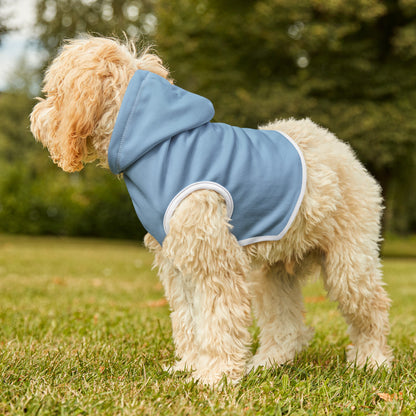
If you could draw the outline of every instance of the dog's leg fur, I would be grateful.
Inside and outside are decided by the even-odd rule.
[[[372,368],[376,368],[382,365],[388,365],[392,359],[392,353],[390,348],[387,344],[387,337],[389,330],[388,310],[390,305],[390,301],[383,287],[380,270],[379,261],[358,248],[354,251],[347,251],[345,245],[340,249],[335,248],[327,254],[323,269],[324,273],[324,282],[331,300],[336,300],[349,326],[349,333],[352,343],[347,352],[347,359],[359,367],[367,365]]]
[[[253,305],[260,331],[260,345],[250,365],[252,369],[262,366],[268,367],[276,364],[280,365],[293,360],[296,353],[301,351],[309,342],[313,334],[313,330],[305,326],[303,320],[303,299],[301,289],[301,283],[297,276],[288,274],[282,262],[272,266],[265,266],[255,271],[250,275],[252,283],[253,297]]]
[[[176,354],[180,359],[168,370],[173,371],[182,371],[190,370],[195,367],[197,360],[197,351],[195,347],[194,330],[192,307],[194,296],[194,288],[190,281],[177,270],[171,261],[163,255],[162,248],[156,240],[149,234],[147,234],[144,241],[146,246],[155,256],[154,264],[159,270],[159,278],[164,288],[166,297],[169,303],[171,311],[172,331]]]
[[[224,201],[220,195],[212,191],[197,191],[186,198],[176,210],[170,222],[170,230],[164,241],[162,251],[163,261],[160,265],[163,274],[164,264],[170,263],[175,272],[166,273],[165,279],[170,281],[164,284],[168,289],[171,304],[175,343],[181,363],[194,368],[193,377],[207,384],[217,384],[225,374],[232,381],[238,381],[244,373],[249,353],[250,336],[248,330],[251,320],[250,301],[246,276],[248,269],[248,257],[235,238],[230,232]],[[177,289],[170,290],[173,280]],[[188,295],[180,293],[180,286]]]

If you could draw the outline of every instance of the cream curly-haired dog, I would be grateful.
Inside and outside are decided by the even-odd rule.
[[[308,119],[275,121],[257,130],[241,129],[210,122],[214,112],[209,101],[180,89],[168,81],[168,72],[158,57],[148,51],[138,57],[132,46],[108,38],[86,37],[67,42],[46,72],[44,87],[45,100],[40,98],[31,115],[31,129],[35,137],[47,147],[54,162],[67,172],[82,170],[84,163],[96,161],[115,172],[123,174],[138,215],[150,233],[145,238],[145,245],[155,253],[155,261],[170,305],[174,340],[178,360],[172,370],[192,369],[192,376],[203,383],[217,384],[224,375],[236,382],[249,369],[290,362],[309,342],[313,332],[304,325],[301,286],[303,280],[321,268],[325,286],[331,300],[336,301],[349,326],[349,332],[353,345],[348,348],[346,359],[360,367],[388,365],[393,357],[387,344],[389,299],[383,287],[378,250],[381,207],[380,188],[355,157],[350,147]],[[260,345],[254,356],[250,357],[251,304],[260,328]],[[196,161],[183,153],[197,154]],[[176,183],[183,175],[185,182]]]

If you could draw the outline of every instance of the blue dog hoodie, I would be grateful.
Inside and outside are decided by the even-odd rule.
[[[161,244],[169,230],[169,222],[175,210],[183,199],[196,190],[206,189],[218,192],[225,200],[233,234],[242,246],[261,241],[280,240],[288,230],[298,211],[304,194],[306,182],[306,169],[303,157],[298,147],[291,138],[281,132],[233,127],[225,124],[210,122],[214,115],[213,105],[208,99],[191,93],[171,84],[163,78],[148,71],[138,70],[130,81],[121,105],[109,146],[108,159],[111,171],[115,174],[122,173],[138,217],[147,231]]]

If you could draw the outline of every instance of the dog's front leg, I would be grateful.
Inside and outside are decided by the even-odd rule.
[[[168,369],[171,371],[184,371],[194,369],[197,361],[197,349],[194,335],[193,310],[194,288],[189,278],[187,279],[178,269],[174,267],[173,262],[163,254],[162,248],[156,240],[148,233],[144,238],[145,245],[155,256],[154,265],[158,270],[160,280],[164,288],[166,297],[169,303],[171,311],[172,329],[176,355],[180,359],[173,366]]]
[[[179,337],[183,337],[191,343],[186,354],[192,358],[193,377],[203,383],[214,385],[219,383],[224,375],[232,381],[238,381],[244,373],[249,353],[250,336],[247,328],[251,322],[250,302],[246,278],[248,258],[230,231],[224,203],[220,195],[212,191],[197,191],[190,195],[180,204],[170,222],[170,230],[164,242],[162,251],[165,258],[170,261],[177,273],[175,279],[182,280],[182,286],[188,295],[171,290],[171,305],[180,305],[180,313],[178,309],[172,313],[175,343],[178,355],[183,355],[184,347]]]

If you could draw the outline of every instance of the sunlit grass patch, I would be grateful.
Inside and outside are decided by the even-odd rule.
[[[168,306],[163,299],[163,291],[155,272],[151,270],[152,256],[136,242],[50,238],[0,237],[0,414],[77,415],[110,415],[205,414],[209,415],[308,414],[416,414],[416,261],[409,259],[383,259],[387,289],[393,300],[391,312],[392,331],[390,339],[396,358],[391,371],[379,370],[374,373],[348,367],[345,361],[345,347],[349,343],[344,322],[335,304],[327,301],[320,281],[309,284],[304,289],[307,324],[315,327],[315,336],[309,348],[297,356],[293,364],[269,370],[259,370],[244,377],[240,384],[215,391],[195,384],[186,373],[170,374],[163,369],[174,361]]]

